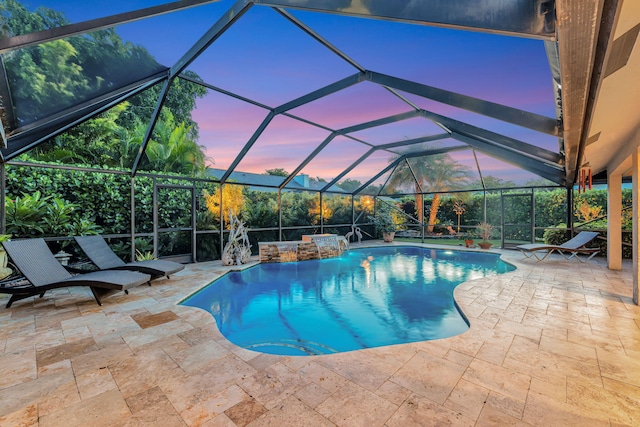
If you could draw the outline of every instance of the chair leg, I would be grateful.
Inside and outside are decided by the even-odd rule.
[[[8,308],[10,308],[13,303],[14,302],[20,298],[17,298],[16,299],[17,295],[12,295],[9,300],[5,307]]]
[[[554,250],[555,249],[550,249],[552,250],[548,250],[542,258],[541,258],[537,255],[535,251],[532,252],[533,256],[535,256],[535,257],[538,261],[542,261],[546,259]]]
[[[102,306],[102,304],[99,293],[98,289],[93,287],[90,287],[91,290],[94,297],[94,298],[99,306]]]
[[[13,303],[17,301],[29,298],[37,294],[12,294],[12,295],[5,307],[10,308]]]
[[[520,250],[520,251],[525,257],[526,258],[532,258],[533,256],[533,252],[527,252],[523,250]]]

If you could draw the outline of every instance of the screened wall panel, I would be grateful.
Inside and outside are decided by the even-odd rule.
[[[352,216],[351,196],[344,196],[332,194],[327,194],[322,197],[324,220],[324,225],[343,224],[351,224]]]

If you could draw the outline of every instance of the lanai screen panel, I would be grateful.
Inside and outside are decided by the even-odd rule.
[[[466,145],[450,138],[445,138],[438,139],[398,146],[385,149],[394,156],[406,155],[411,156],[421,153],[448,150],[452,150],[459,147],[466,147]]]
[[[213,168],[224,169],[229,168],[242,149],[268,114],[268,110],[213,90],[208,90],[206,96],[196,101],[196,108],[192,113],[192,118],[199,126],[199,144],[204,147],[206,154],[213,159]]]
[[[291,118],[279,115],[274,118],[238,165],[236,170],[246,172],[263,173],[268,169],[283,169],[290,173],[301,164],[304,159],[330,134],[325,130]]]
[[[537,146],[557,148],[557,138],[529,131],[519,132],[520,127],[426,99],[408,91],[397,91],[411,102],[405,102],[379,84],[365,81],[297,107],[288,112],[329,128],[322,129],[296,121],[284,115],[277,115],[261,136],[255,133],[270,107],[275,107],[365,70],[395,79],[415,80],[411,88],[427,85],[543,114],[554,120],[555,106],[549,70],[541,41],[371,19],[366,19],[293,10],[289,12],[319,34],[321,40],[315,40],[279,13],[267,7],[254,6],[187,67],[202,78],[207,86],[229,91],[229,96],[210,91],[192,113],[201,131],[199,142],[220,168],[229,167],[240,153],[244,157],[236,169],[240,172],[262,172],[268,168],[296,169],[332,130],[344,131],[373,146],[410,139],[426,134],[447,132],[429,120],[416,117],[354,132],[350,128],[399,114],[413,112],[412,102],[424,109],[511,136]],[[117,26],[112,31],[133,44],[128,47],[143,60],[132,66],[112,60],[113,74],[122,78],[105,79],[97,72],[91,77],[105,85],[86,91],[73,91],[73,101],[66,104],[63,96],[49,104],[53,110],[39,109],[17,98],[16,107],[22,124],[74,106],[76,102],[89,101],[89,97],[106,93],[117,87],[145,78],[174,64],[200,36],[236,3],[225,0]],[[347,174],[343,179],[356,179],[363,183],[383,169],[394,155],[409,152],[394,148],[392,152],[380,151]],[[108,5],[109,14],[166,3],[154,0],[137,2],[135,6]],[[86,5],[86,11],[75,11],[78,21],[103,16],[96,12],[101,1]],[[301,171],[311,171],[332,155],[322,152]],[[47,3],[62,10],[74,11],[67,1]],[[245,155],[242,149],[254,134],[258,141]],[[212,98],[224,98],[223,106],[211,111]],[[315,130],[319,135],[310,137],[297,130],[301,127]],[[333,52],[322,44],[323,37],[340,52]],[[388,171],[375,180],[378,185],[389,176]],[[91,46],[91,35],[81,37],[86,46]],[[359,78],[375,80],[370,73],[362,73]],[[287,126],[277,130],[279,121],[289,122]],[[83,79],[69,80],[79,88]],[[231,106],[238,106],[235,114],[227,110]],[[50,45],[59,45],[66,40],[57,40]],[[325,150],[329,154],[333,148],[331,143]],[[93,49],[104,54],[108,49]],[[351,59],[340,58],[342,52]],[[338,175],[331,170],[326,176]],[[38,49],[46,45],[21,50]],[[354,161],[357,157],[344,156]]]
[[[380,150],[373,153],[344,176],[344,180],[348,179],[358,181],[364,185],[386,168],[387,168],[394,158],[388,152]],[[392,169],[383,173],[368,184],[367,188],[362,190],[360,194],[372,195],[376,195],[391,174]]]
[[[295,15],[365,69],[430,86],[515,107],[521,104],[522,100],[540,96],[541,91],[552,98],[552,82],[543,42],[534,39],[421,25],[362,18],[333,14],[293,11]]]
[[[528,128],[503,121],[441,103],[402,92],[401,93],[422,109],[492,132],[511,138],[557,153],[559,145],[557,136],[551,135]],[[552,100],[546,100],[544,95],[539,95],[532,97],[528,97],[529,101],[523,101],[521,105],[517,106],[520,110],[534,112],[554,120],[555,114],[555,107]]]
[[[510,164],[496,159],[481,153],[477,153],[478,161],[482,172],[486,187],[492,189],[519,187],[531,185],[547,185],[554,186],[554,183],[528,171],[517,168]]]
[[[187,68],[196,72],[207,83],[269,106],[275,107],[355,73],[355,69],[334,55],[270,8],[253,7],[225,32],[202,54]]]
[[[350,134],[352,136],[366,141],[374,145],[378,145],[399,142],[406,140],[410,140],[421,137],[446,133],[445,130],[434,123],[421,117],[415,117],[394,122],[357,131]]]
[[[86,36],[76,36],[29,47],[2,55],[14,109],[16,127],[23,126],[63,111],[158,72],[165,68],[161,65],[143,48],[131,46],[114,47],[104,38],[109,35],[103,31],[92,33]]]
[[[329,182],[336,177],[368,151],[371,147],[343,136],[337,136],[312,160],[300,172],[313,177],[319,177]]]
[[[323,125],[335,130],[349,127],[385,117],[410,111],[411,107],[378,85],[367,82],[363,82],[291,110],[291,113]]]

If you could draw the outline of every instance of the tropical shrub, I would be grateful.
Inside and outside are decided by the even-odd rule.
[[[562,223],[557,225],[557,229],[546,229],[543,236],[544,240],[544,243],[551,245],[560,245],[568,240],[568,232],[566,228],[566,224]]]

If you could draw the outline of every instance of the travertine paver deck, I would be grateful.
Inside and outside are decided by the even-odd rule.
[[[219,333],[211,315],[198,309],[176,305],[183,297],[211,281],[225,270],[217,263],[192,264],[172,278],[105,299],[102,308],[94,303],[87,288],[58,289],[39,299],[20,301],[10,309],[0,308],[0,426],[334,426],[420,426],[443,425],[468,426],[640,426],[640,307],[632,305],[630,264],[621,272],[607,270],[603,259],[587,264],[555,258],[539,263],[512,251],[503,251],[503,257],[519,268],[514,272],[460,284],[454,295],[472,324],[468,332],[449,339],[385,347],[326,356],[288,357],[261,354],[233,346]],[[2,295],[0,302],[3,308],[8,297]]]

